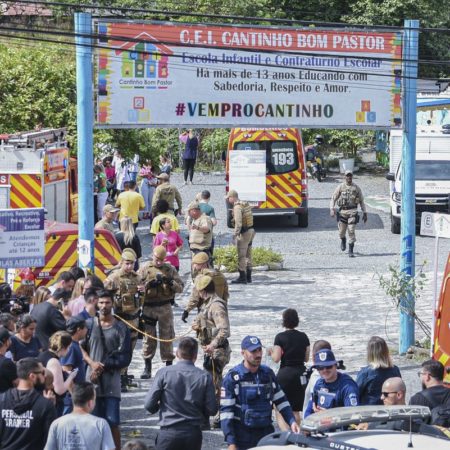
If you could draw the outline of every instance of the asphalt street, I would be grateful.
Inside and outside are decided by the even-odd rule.
[[[309,181],[309,228],[301,229],[287,218],[259,218],[256,222],[256,237],[253,245],[271,248],[284,256],[284,268],[280,271],[255,272],[252,285],[232,285],[230,289],[229,311],[231,326],[231,347],[233,351],[229,367],[240,362],[240,342],[246,334],[257,334],[266,346],[271,345],[276,334],[281,331],[281,312],[288,307],[297,308],[301,320],[299,328],[308,335],[311,343],[318,339],[330,340],[337,358],[344,360],[347,369],[352,375],[365,364],[367,340],[374,334],[385,338],[392,350],[395,362],[401,369],[408,388],[408,396],[421,389],[416,375],[417,363],[398,355],[399,324],[397,312],[378,285],[378,274],[387,274],[389,265],[397,265],[400,257],[400,236],[391,234],[388,204],[388,183],[382,175],[355,174],[354,182],[360,186],[365,196],[368,209],[368,222],[357,226],[356,258],[351,258],[340,250],[336,220],[329,216],[329,199],[342,177],[333,174],[321,183]],[[217,246],[230,244],[232,236],[226,225],[224,194],[225,188],[224,174],[195,174],[194,185],[182,186],[181,174],[174,174],[171,181],[180,188],[185,208],[203,188],[211,191],[211,199],[219,222],[215,230]],[[151,416],[142,409],[143,399],[151,382],[137,380],[138,386],[122,396],[122,427],[124,440],[138,435],[151,444],[157,432],[157,416]],[[434,238],[416,236],[416,266],[426,265],[427,284],[416,305],[416,312],[421,319],[431,323],[432,275],[434,252]],[[187,243],[181,255],[181,273],[186,283],[185,290],[176,300],[180,306],[174,308],[176,334],[183,334],[190,328],[179,319],[192,287],[189,274],[190,260]],[[144,260],[150,258],[151,248],[148,221],[142,221],[138,229],[143,245]],[[204,436],[204,449],[222,448],[223,440],[220,432],[206,432]],[[441,239],[439,251],[439,284],[450,250],[450,241]],[[139,342],[129,371],[138,378],[143,367]],[[154,372],[162,366],[158,354],[154,360]],[[417,327],[416,338],[421,340],[425,334]],[[181,233],[186,237],[186,231],[184,226]]]

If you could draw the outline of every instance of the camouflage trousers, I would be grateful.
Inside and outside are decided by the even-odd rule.
[[[238,257],[238,271],[246,271],[247,268],[252,268],[252,242],[256,233],[254,229],[252,228],[244,232],[239,235],[236,240],[236,244]]]
[[[210,373],[213,379],[217,399],[220,400],[220,391],[222,386],[223,376],[223,371],[226,365],[229,363],[231,351],[229,345],[225,348],[219,348],[214,350],[212,356],[205,354],[204,365],[204,369]]]
[[[163,339],[171,339],[175,338],[173,313],[171,304],[168,303],[161,306],[152,306],[144,305],[143,310],[143,320],[145,324],[145,332],[149,335]],[[158,341],[144,336],[143,341],[143,358],[152,360],[155,355]],[[160,350],[161,360],[165,362],[174,360],[175,356],[173,352],[173,342],[160,342]]]
[[[349,243],[353,243],[356,241],[356,237],[355,232],[357,220],[357,211],[353,209],[349,210],[341,210],[339,213],[340,217],[338,222],[339,238],[342,239],[346,236],[346,232],[348,231]]]

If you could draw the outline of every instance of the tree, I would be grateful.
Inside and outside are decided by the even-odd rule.
[[[46,46],[45,49],[23,47],[17,48],[0,44],[0,62],[1,72],[0,95],[0,116],[1,132],[8,133],[33,129],[37,126],[48,127],[67,127],[73,132],[76,128],[76,102],[74,57],[72,52],[67,52],[67,47],[55,46]]]

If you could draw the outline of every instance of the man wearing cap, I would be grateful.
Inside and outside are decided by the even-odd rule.
[[[156,337],[156,326],[158,323],[158,337],[166,340],[175,338],[172,306],[174,299],[176,293],[181,293],[184,287],[184,283],[175,268],[170,264],[164,262],[166,257],[166,249],[162,246],[157,246],[153,248],[152,259],[141,267],[138,272],[144,287],[144,297],[143,312],[141,317],[145,325],[145,332],[150,335]],[[157,342],[156,340],[144,336],[143,343],[143,355],[145,363],[145,368],[141,378],[146,379],[151,378],[152,360],[156,352]],[[174,357],[172,342],[160,342],[160,348],[161,360],[165,362],[167,366],[172,364]]]
[[[260,439],[274,431],[272,423],[272,410],[274,405],[294,433],[299,433],[299,428],[289,404],[271,368],[261,365],[262,355],[262,344],[259,338],[255,336],[246,336],[241,343],[241,352],[244,359],[242,363],[231,369],[224,379],[221,392],[220,409],[221,426],[229,450],[243,450],[255,447]]]
[[[211,276],[205,275],[197,275],[195,282],[195,287],[202,302],[201,309],[193,323],[192,328],[197,333],[197,337],[202,348],[205,354],[204,359],[204,367],[213,377],[214,384],[216,388],[217,399],[219,400],[220,396],[220,389],[222,382],[222,373],[225,366],[229,361],[231,352],[228,340],[230,333],[230,326],[226,302],[216,294],[214,282]],[[219,421],[218,416],[216,421],[217,425]]]
[[[203,213],[202,213],[198,202],[194,201],[188,205],[189,225],[188,224],[189,233],[189,244],[192,255],[201,252],[205,252],[211,258],[211,251],[213,232],[213,225],[210,217]]]
[[[330,204],[330,214],[333,218],[336,214],[335,205],[338,206],[337,218],[338,222],[339,237],[341,240],[341,250],[346,251],[346,233],[348,229],[349,243],[349,257],[354,257],[354,244],[356,240],[355,231],[356,225],[359,221],[358,208],[358,203],[363,213],[363,222],[367,223],[367,213],[363,195],[361,189],[357,185],[353,183],[353,173],[349,170],[345,170],[345,181],[337,187],[332,196]]]
[[[335,358],[334,353],[328,349],[324,349],[317,352],[314,356],[314,363],[313,368],[316,368],[319,372],[320,377],[317,381],[312,390],[310,399],[304,415],[305,418],[312,414],[321,410],[347,406],[358,406],[359,402],[359,390],[357,384],[349,375],[339,372],[337,368],[338,363]]]
[[[214,283],[215,291],[216,295],[227,303],[229,296],[228,284],[224,275],[218,270],[209,267],[209,258],[208,254],[204,252],[201,252],[194,255],[192,259],[192,268],[193,276],[196,278],[201,275],[207,275],[211,277]],[[200,308],[202,303],[199,293],[195,285],[195,279],[194,282],[194,286],[187,305],[184,310],[181,318],[185,323],[190,311],[195,308]]]
[[[170,176],[166,173],[162,173],[156,177],[160,182],[154,194],[152,201],[152,212],[155,218],[156,214],[157,216],[156,204],[159,200],[163,199],[167,201],[169,206],[169,211],[175,215],[181,212],[182,208],[182,201],[181,196],[178,190],[174,185],[170,184]],[[178,208],[175,211],[174,203],[176,199]]]
[[[104,282],[105,289],[114,290],[114,313],[126,321],[135,328],[139,328],[139,317],[142,304],[142,299],[141,292],[143,288],[139,275],[133,270],[136,259],[136,253],[131,249],[124,249],[121,256],[121,262],[119,268],[111,273]],[[129,383],[129,378],[127,374],[127,368],[122,370],[121,379],[122,391],[126,391],[126,387]],[[134,329],[130,327],[131,343],[131,349],[134,350],[138,337],[138,332]]]
[[[103,211],[103,216],[101,220],[96,223],[94,228],[97,229],[105,229],[113,233],[115,232],[113,223],[116,218],[116,213],[120,211],[120,209],[115,207],[110,204],[108,204],[104,206]]]
[[[226,200],[232,206],[232,224],[234,227],[234,237],[236,244],[238,256],[238,263],[239,277],[231,282],[234,284],[244,284],[252,282],[252,243],[256,233],[253,227],[253,216],[251,207],[248,202],[246,202],[239,200],[238,193],[234,190],[230,190],[226,196]]]
[[[139,217],[139,211],[145,209],[145,202],[143,196],[135,191],[136,189],[136,181],[128,181],[127,184],[128,189],[124,192],[120,193],[116,201],[116,207],[120,207],[119,219],[122,219],[124,217],[130,217],[132,220],[134,228],[136,229],[138,225]]]

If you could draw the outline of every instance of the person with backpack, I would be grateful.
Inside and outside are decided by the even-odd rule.
[[[435,425],[439,425],[445,427],[450,427],[450,389],[444,386],[443,380],[444,376],[444,367],[442,363],[435,360],[431,359],[422,363],[421,370],[417,373],[421,381],[423,390],[417,393],[411,397],[409,404],[414,405],[426,406],[430,408],[431,414],[430,424]]]

